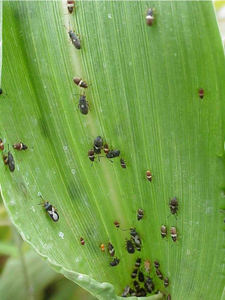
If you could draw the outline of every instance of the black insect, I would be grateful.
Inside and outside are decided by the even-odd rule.
[[[133,240],[127,240],[126,243],[126,248],[128,252],[128,253],[132,254],[135,253],[135,249],[133,244],[132,241]]]
[[[170,209],[171,213],[171,214],[176,215],[178,210],[178,200],[175,196],[174,198],[170,199],[169,204]]]
[[[118,149],[114,150],[110,150],[106,155],[107,158],[110,159],[117,157],[120,155],[120,150],[116,150]]]
[[[156,273],[159,279],[163,280],[163,276],[160,270],[158,269],[156,269]]]
[[[89,105],[87,99],[86,101],[86,97],[84,94],[80,96],[78,107],[80,110],[80,111],[83,115],[87,115],[88,113],[88,109]]]
[[[150,171],[146,171],[146,176],[149,182],[150,181],[151,183],[152,179],[152,173]]]
[[[204,97],[204,91],[201,87],[201,89],[199,89],[199,95],[200,99],[203,99]]]
[[[11,172],[14,172],[15,168],[15,162],[13,156],[9,150],[8,152],[8,165]]]
[[[75,6],[74,5],[75,1],[73,0],[67,0],[67,7],[69,14],[72,14]]]
[[[143,272],[139,271],[138,276],[138,278],[139,282],[144,282],[144,276]]]
[[[138,282],[136,281],[134,281],[134,288],[137,290],[135,291],[139,291],[140,290],[140,286]]]
[[[156,260],[155,259],[154,264],[154,265],[157,270],[160,266],[160,263]]]
[[[129,294],[131,295],[129,296],[136,296],[136,292],[132,289],[130,288]]]
[[[134,279],[137,277],[138,269],[134,269],[132,273],[131,274],[131,278]]]
[[[4,94],[3,93],[3,91],[0,87],[0,95]]]
[[[176,242],[178,238],[177,233],[177,231],[175,227],[173,227],[175,226],[171,227],[171,237],[174,243],[175,242]]]
[[[4,144],[2,139],[0,137],[0,150],[4,150]]]
[[[121,158],[120,160],[120,164],[122,168],[126,168],[126,164],[124,160],[124,159]]]
[[[130,286],[128,285],[127,285],[124,290],[121,296],[122,297],[127,297],[128,293],[129,295],[130,290]]]
[[[164,285],[166,289],[169,285],[169,280],[167,276],[164,280]]]
[[[137,258],[137,260],[135,262],[135,267],[138,267],[136,268],[140,267],[141,263],[141,258]]]
[[[80,50],[81,48],[81,44],[80,40],[76,34],[69,28],[69,30],[64,24],[64,26],[68,31],[68,33],[73,45],[74,45],[76,49]]]
[[[164,225],[162,225],[161,228],[161,234],[162,238],[165,238],[167,234],[167,227]]]
[[[137,214],[137,219],[138,221],[142,219],[143,219],[144,215],[144,211],[142,209],[138,209]]]
[[[111,243],[109,241],[108,246],[108,250],[111,257],[112,255],[112,258],[115,254],[115,249]]]
[[[147,9],[146,16],[146,23],[148,26],[152,26],[154,21],[154,10],[152,8],[148,8],[150,9]]]
[[[140,288],[140,290],[138,290],[137,295],[137,297],[145,297],[147,294],[144,288]]]
[[[118,221],[114,221],[114,225],[118,228],[120,227],[120,223]]]
[[[3,155],[3,161],[6,166],[8,165],[8,156],[4,154]]]
[[[93,162],[95,159],[94,152],[95,151],[91,149],[91,150],[88,151],[88,155],[89,159]]]
[[[105,153],[107,154],[109,152],[109,148],[108,144],[104,144],[103,148]]]
[[[76,77],[74,77],[73,80],[76,85],[81,87],[85,89],[89,87],[88,86],[87,83],[80,78]]]
[[[21,142],[19,143],[17,143],[13,145],[13,148],[19,151],[28,149],[28,147],[24,144]]]
[[[57,212],[56,208],[53,206],[48,202],[43,199],[41,195],[40,196],[43,201],[43,203],[39,203],[39,205],[42,205],[50,217],[54,222],[57,222],[59,219],[59,214]]]
[[[136,248],[138,247],[139,249],[141,244],[142,244],[140,236],[136,231],[136,228],[130,228],[130,234],[135,244]],[[139,251],[141,250],[136,249]]]
[[[152,280],[148,275],[146,278],[145,284],[144,282],[145,289],[146,289],[148,293],[152,293],[155,288],[155,286]]]
[[[100,154],[101,152],[102,147],[103,149],[103,140],[101,136],[97,136],[94,140],[94,151],[96,154]]]
[[[114,259],[111,263],[110,261],[110,266],[112,266],[113,267],[118,265],[120,261],[120,259],[114,258]]]

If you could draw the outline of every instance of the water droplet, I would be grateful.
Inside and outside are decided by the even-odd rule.
[[[64,233],[63,232],[59,232],[58,234],[60,238],[64,239]]]
[[[71,170],[72,174],[74,174],[75,176],[76,172],[75,169],[73,169]]]
[[[79,275],[78,278],[78,280],[82,280],[83,279],[83,275]]]
[[[63,150],[66,151],[68,150],[68,147],[67,146],[63,146]]]

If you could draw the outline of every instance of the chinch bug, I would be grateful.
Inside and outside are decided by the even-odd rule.
[[[4,94],[3,93],[3,91],[0,87],[0,95]]]
[[[134,288],[137,290],[135,291],[139,291],[140,290],[140,286],[138,282],[136,281],[134,281]]]
[[[129,285],[127,285],[124,290],[121,296],[122,297],[127,297],[128,293],[129,295],[130,289]]]
[[[166,289],[169,285],[169,280],[167,276],[164,280],[164,285]]]
[[[120,150],[116,149],[117,150],[110,150],[106,155],[107,158],[110,159],[117,157],[120,155]]]
[[[135,267],[140,267],[141,263],[141,258],[137,258],[136,262],[135,263]]]
[[[132,238],[134,241],[136,247],[140,247],[141,243],[141,239],[139,235],[136,231],[136,228],[130,228],[130,234]],[[139,251],[141,250],[136,249]]]
[[[85,243],[84,238],[82,237],[80,237],[80,241],[81,245],[84,245]]]
[[[132,241],[133,240],[127,240],[126,243],[126,248],[128,252],[128,253],[132,254],[135,253],[135,249],[133,244]]]
[[[122,168],[126,168],[126,164],[124,160],[124,159],[121,158],[120,160],[120,164]]]
[[[109,147],[108,144],[104,144],[103,149],[104,149],[104,153],[106,153],[106,155],[109,151]]]
[[[15,164],[13,156],[9,150],[8,152],[8,165],[11,172],[14,172],[15,168]]]
[[[145,288],[146,289],[148,293],[152,293],[152,292],[155,288],[155,287],[154,283],[153,283],[151,278],[150,278],[148,275],[144,284]]]
[[[89,159],[93,162],[95,159],[94,152],[95,151],[91,149],[91,150],[88,151],[88,155]]]
[[[4,154],[3,155],[3,161],[6,166],[8,165],[8,156]]]
[[[130,288],[129,294],[131,295],[129,296],[136,296],[136,292],[132,289]]]
[[[146,16],[146,23],[148,26],[152,26],[154,21],[154,10],[152,8],[148,8],[150,9],[147,9]]]
[[[152,182],[152,175],[150,171],[146,171],[146,174],[148,181]]]
[[[28,149],[28,147],[24,144],[21,142],[19,143],[17,143],[13,145],[13,148],[19,151]]]
[[[2,139],[0,137],[0,150],[4,150],[4,144]]]
[[[74,5],[75,1],[73,0],[67,0],[67,7],[69,14],[72,14],[74,9],[74,6],[76,9],[76,5],[75,7]]]
[[[114,225],[118,228],[120,227],[120,223],[118,221],[114,221]]]
[[[154,265],[157,270],[160,266],[160,263],[156,260],[155,259],[154,264]]]
[[[169,205],[171,213],[171,214],[175,215],[177,214],[178,208],[178,199],[175,197],[171,199],[170,198]],[[177,219],[176,215],[175,217]]]
[[[144,215],[144,213],[142,209],[138,209],[137,214],[137,219],[138,221],[142,219],[143,219]]]
[[[139,270],[138,277],[139,282],[144,282],[144,274],[140,271]]]
[[[138,269],[134,269],[131,275],[131,278],[134,279],[137,277]]]
[[[105,252],[105,246],[106,245],[102,244],[100,246],[102,252]]]
[[[164,225],[162,225],[161,228],[161,234],[162,238],[165,238],[167,234],[167,227]]]
[[[120,259],[114,258],[114,259],[111,263],[110,261],[110,266],[112,266],[113,267],[118,265],[120,261]]]
[[[160,270],[158,269],[156,269],[156,273],[159,279],[163,280],[163,276]]]
[[[115,254],[115,249],[111,243],[109,241],[108,246],[108,250],[111,257],[112,255],[112,258]]]
[[[200,99],[203,99],[204,97],[204,91],[201,87],[201,89],[199,89],[199,95]]]
[[[78,107],[80,110],[80,111],[83,115],[87,115],[88,113],[88,109],[89,105],[87,99],[86,101],[86,97],[84,94],[80,96]]]
[[[147,273],[150,273],[151,268],[151,264],[149,260],[145,260],[144,263],[144,268]]]
[[[171,237],[174,243],[175,242],[176,242],[178,238],[177,235],[177,231],[175,227],[173,227],[175,226],[171,227]]]
[[[101,152],[102,147],[103,149],[103,140],[101,136],[97,136],[94,140],[94,151],[96,154],[100,154]]]
[[[69,28],[69,30],[64,24],[64,26],[68,31],[69,36],[72,42],[76,49],[80,50],[81,48],[81,44],[80,40],[76,34]]]
[[[85,89],[89,87],[88,86],[87,83],[80,78],[76,77],[74,77],[73,80],[76,85],[81,87]]]
[[[59,220],[59,216],[57,212],[57,211],[54,206],[52,206],[49,202],[45,201],[41,195],[39,195],[44,202],[45,203],[39,203],[39,205],[42,205],[50,217],[54,222],[57,222]]]
[[[137,297],[145,297],[147,294],[144,288],[140,288],[140,290],[138,290],[137,295]]]

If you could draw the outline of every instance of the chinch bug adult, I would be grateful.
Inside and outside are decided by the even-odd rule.
[[[155,259],[154,264],[154,265],[157,270],[160,266],[160,263],[156,260]]]
[[[164,285],[166,289],[169,285],[169,280],[167,276],[164,280]]]
[[[135,249],[133,244],[132,241],[133,240],[127,240],[126,243],[126,248],[129,254],[131,254],[135,253]]]
[[[144,288],[140,288],[140,290],[138,290],[137,295],[137,297],[145,297],[147,294]]]
[[[15,162],[13,156],[9,150],[8,152],[8,165],[11,172],[14,172],[15,168]]]
[[[154,21],[154,9],[150,8],[148,10],[147,8],[146,17],[146,23],[148,26],[152,26]]]
[[[88,86],[87,83],[80,78],[76,77],[74,77],[73,80],[76,85],[81,87],[85,89],[89,87]]]
[[[100,154],[101,152],[102,147],[103,149],[103,140],[101,136],[97,136],[94,140],[94,151],[96,154]]]
[[[57,212],[57,211],[54,206],[52,206],[49,202],[45,201],[41,195],[39,195],[44,202],[43,203],[39,203],[39,205],[42,205],[48,214],[51,219],[55,222],[57,222],[59,220],[59,216]]]
[[[203,99],[204,97],[204,90],[202,89],[203,88],[199,89],[199,93],[198,91],[200,99]]]
[[[93,162],[95,160],[94,151],[95,150],[90,149],[88,152],[88,156],[91,161]]]
[[[108,144],[104,144],[103,149],[104,149],[104,153],[106,153],[106,155],[109,151],[109,147]]]
[[[161,228],[161,237],[164,238],[166,237],[167,233],[167,227],[164,225],[162,225]]]
[[[81,245],[84,245],[85,243],[84,238],[82,237],[80,237],[80,241]]]
[[[139,271],[138,276],[138,278],[139,282],[144,282],[144,276],[143,272]]]
[[[141,243],[141,239],[139,235],[136,231],[136,228],[130,228],[130,234],[134,242],[136,247],[140,247]],[[139,251],[141,250],[136,249]]]
[[[134,279],[137,277],[138,269],[134,269],[132,273],[131,274],[131,278]]]
[[[68,33],[73,45],[74,45],[76,49],[80,50],[81,48],[81,44],[80,40],[76,34],[69,28],[69,30],[64,24],[64,26],[68,31]]]
[[[152,293],[152,292],[155,288],[155,286],[152,280],[148,275],[144,284],[145,288],[146,289],[148,293]]]
[[[177,214],[178,208],[178,199],[175,197],[171,199],[170,198],[169,205],[171,213],[171,214],[175,215]],[[176,215],[175,217],[177,219]]]
[[[111,263],[110,261],[110,266],[112,266],[113,267],[118,265],[120,261],[120,259],[114,258],[114,259]]]
[[[159,279],[163,280],[163,276],[160,270],[158,269],[156,269],[156,273]]]
[[[19,143],[17,143],[13,145],[13,148],[19,151],[28,149],[28,147],[24,144],[21,142]]]
[[[141,258],[137,258],[137,260],[135,262],[135,267],[138,267],[139,268],[141,264]]]
[[[116,149],[117,150],[110,150],[106,155],[107,158],[110,159],[117,157],[120,155],[120,150]]]
[[[151,264],[149,260],[145,260],[144,263],[144,267],[145,271],[149,274],[151,269]]]
[[[126,168],[126,164],[124,160],[124,159],[121,158],[120,160],[120,164],[122,168]]]
[[[78,107],[80,110],[80,111],[83,115],[87,115],[88,113],[88,109],[89,105],[87,99],[86,101],[86,97],[84,94],[80,96]]]
[[[67,7],[69,14],[72,14],[74,9],[74,6],[76,9],[76,5],[75,7],[74,5],[75,1],[73,0],[67,0]]]
[[[152,175],[150,171],[146,171],[146,174],[148,181],[152,182]]]
[[[114,226],[115,224],[116,228],[119,228],[120,227],[120,223],[118,221],[114,221]]]
[[[138,221],[142,219],[143,219],[144,215],[144,211],[142,209],[138,209],[137,214],[137,219]]]
[[[112,255],[112,258],[115,254],[115,249],[111,243],[109,241],[108,244],[108,250],[111,257]]]
[[[175,227],[173,227],[175,226],[171,227],[171,237],[174,243],[175,242],[176,242],[178,238],[177,233],[177,231]]]
[[[0,137],[0,150],[4,150],[4,144],[2,139]]]

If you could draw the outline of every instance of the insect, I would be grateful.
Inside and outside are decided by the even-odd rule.
[[[82,237],[80,237],[80,241],[81,245],[84,245],[85,243],[84,238]]]
[[[4,94],[3,93],[3,91],[0,87],[0,95]]]
[[[120,160],[120,164],[122,168],[126,168],[126,164],[124,160],[124,159],[121,158]]]
[[[74,9],[74,5],[75,1],[73,0],[67,0],[67,7],[69,14],[72,14]]]
[[[170,198],[169,205],[171,213],[171,214],[175,215],[177,214],[178,206],[178,199],[175,197],[171,199]],[[177,220],[176,216],[175,217]]]
[[[131,275],[131,278],[134,279],[137,277],[138,269],[134,269]]]
[[[114,221],[114,226],[115,224],[116,228],[119,228],[120,227],[120,223],[118,221]]]
[[[163,280],[163,276],[160,270],[158,269],[156,269],[156,273],[159,279]]]
[[[88,109],[89,105],[87,99],[86,101],[86,97],[84,94],[80,96],[78,107],[80,110],[80,111],[83,115],[87,115],[88,113]]]
[[[100,154],[101,152],[102,147],[103,149],[103,140],[101,136],[97,136],[94,140],[94,151],[96,154]]]
[[[134,281],[134,287],[136,290],[136,291],[140,290],[140,286],[138,282],[136,281]]]
[[[105,252],[105,246],[106,245],[102,244],[100,246],[102,252]]]
[[[148,181],[152,182],[152,175],[150,171],[146,171],[146,174]]]
[[[133,246],[132,240],[127,240],[126,243],[126,248],[128,252],[128,253],[133,254],[135,251],[134,244]]]
[[[136,292],[132,289],[130,287],[130,292],[129,290],[130,296],[136,296]]]
[[[111,257],[112,255],[112,258],[115,254],[115,249],[111,243],[109,241],[108,246],[108,250]]]
[[[106,153],[106,155],[109,151],[109,147],[108,144],[104,144],[103,149],[104,149],[104,153]]]
[[[204,90],[202,89],[203,88],[199,89],[199,93],[198,91],[200,99],[203,99],[204,97]]]
[[[147,9],[146,16],[146,23],[148,26],[152,26],[154,21],[154,10],[152,8],[148,8],[150,9]]]
[[[147,273],[150,273],[151,268],[151,264],[149,260],[145,260],[144,263],[144,268]]]
[[[57,222],[59,219],[59,213],[58,215],[57,211],[54,206],[52,206],[49,202],[45,201],[41,195],[40,194],[41,199],[45,202],[41,203],[38,204],[41,205],[42,205],[50,217],[54,222]]]
[[[8,156],[4,154],[3,155],[3,161],[6,166],[8,165]]]
[[[110,150],[106,155],[107,158],[110,159],[117,157],[120,155],[120,150],[116,150],[118,149],[114,150]]]
[[[167,227],[164,225],[162,225],[161,228],[161,237],[164,238],[166,237],[167,233]]]
[[[2,139],[0,137],[0,149],[3,150],[4,150],[4,144]]]
[[[128,293],[129,295],[130,289],[129,285],[127,285],[124,290],[121,296],[122,297],[127,297]]]
[[[145,297],[147,294],[144,288],[140,288],[140,289],[137,293],[137,297]]]
[[[95,159],[94,152],[95,151],[91,149],[91,150],[88,151],[88,155],[89,159],[93,162]]]
[[[140,271],[139,270],[138,277],[139,282],[144,282],[144,274]]]
[[[145,287],[148,293],[152,293],[152,292],[155,288],[155,286],[152,280],[148,275],[144,284]]]
[[[64,24],[64,26],[68,31],[68,33],[73,45],[74,45],[76,49],[80,50],[81,48],[81,44],[80,40],[76,34],[69,28],[67,28]]]
[[[130,234],[132,238],[134,241],[136,247],[140,246],[141,244],[141,239],[139,235],[136,231],[136,228],[130,228]],[[140,251],[139,249],[138,251]]]
[[[175,226],[171,227],[171,237],[174,243],[175,242],[176,242],[178,238],[177,235],[177,231],[175,227],[173,227]]]
[[[118,265],[120,261],[120,259],[114,258],[114,259],[111,263],[110,261],[110,266],[112,266],[113,267]]]
[[[13,148],[19,151],[28,149],[28,147],[24,144],[21,142],[19,143],[17,143],[13,145]]]
[[[15,162],[13,156],[9,150],[8,152],[8,165],[11,172],[14,172],[15,168]]]
[[[169,286],[169,280],[167,276],[164,280],[164,284],[165,288]]]
[[[137,219],[138,221],[142,219],[143,219],[144,215],[144,213],[142,209],[138,209],[137,214]]]
[[[157,270],[160,266],[159,262],[156,260],[155,259],[154,264],[154,265]]]
[[[135,262],[135,267],[140,267],[141,263],[141,258],[137,258],[137,260]]]
[[[76,85],[81,87],[85,89],[89,87],[88,86],[87,83],[80,78],[76,77],[74,77],[73,80]]]

